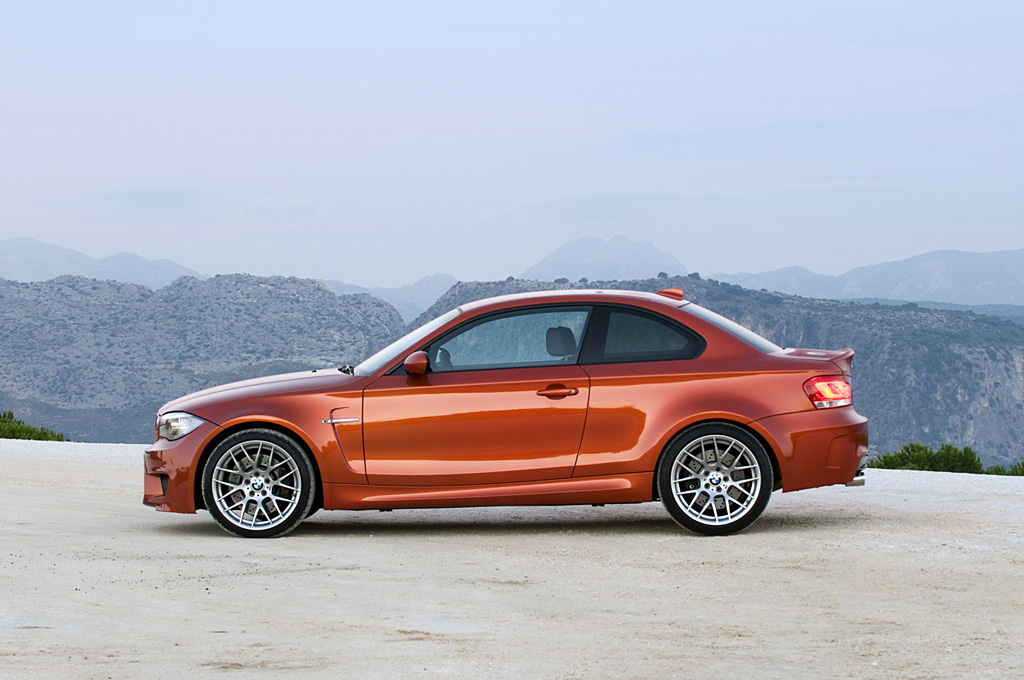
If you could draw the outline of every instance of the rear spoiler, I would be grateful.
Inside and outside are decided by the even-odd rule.
[[[831,359],[842,371],[845,375],[849,376],[851,374],[852,366],[852,360],[855,353],[852,348],[846,348],[837,351]]]
[[[786,355],[799,357],[812,358],[833,362],[845,375],[850,375],[851,371],[852,359],[855,353],[852,348],[846,348],[838,350],[828,350],[789,348],[783,351]]]

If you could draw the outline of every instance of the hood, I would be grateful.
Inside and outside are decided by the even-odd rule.
[[[263,396],[313,392],[348,391],[354,389],[361,389],[367,380],[365,377],[346,374],[334,368],[274,375],[226,384],[191,393],[168,402],[158,410],[161,414],[173,411],[184,411],[203,417],[201,412],[205,407],[224,401],[263,397]]]

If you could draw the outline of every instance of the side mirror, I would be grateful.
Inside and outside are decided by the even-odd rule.
[[[429,364],[428,356],[424,351],[420,350],[412,353],[404,360],[403,365],[408,375],[423,375],[427,372]]]

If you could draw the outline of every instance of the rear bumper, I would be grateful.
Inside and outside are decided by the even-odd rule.
[[[196,513],[196,480],[192,471],[198,471],[198,458],[208,443],[221,428],[206,421],[195,431],[176,441],[159,439],[144,452],[144,492],[143,503],[163,512]]]
[[[863,481],[863,472],[868,456],[868,425],[866,419],[850,406],[778,415],[766,418],[749,424],[767,440],[776,454],[782,478],[782,490],[786,492],[815,487],[854,482],[855,478]]]

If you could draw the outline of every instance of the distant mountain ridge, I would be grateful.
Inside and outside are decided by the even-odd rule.
[[[688,272],[676,257],[655,247],[651,241],[635,241],[619,234],[608,241],[593,237],[584,237],[571,241],[560,247],[524,272],[522,279],[554,281],[562,277],[574,282],[582,278],[593,280],[626,280],[639,278],[654,277],[661,271],[669,275],[683,275]]]
[[[456,282],[455,277],[445,273],[436,273],[404,286],[388,288],[382,287],[364,287],[335,280],[323,280],[324,284],[333,291],[339,294],[355,294],[366,293],[392,304],[399,312],[407,323],[417,317]]]
[[[902,260],[860,267],[839,275],[818,274],[802,267],[791,267],[760,273],[713,274],[712,278],[755,289],[764,289],[809,297],[839,299],[864,298],[881,298],[920,302],[929,301],[970,305],[993,304],[1024,305],[1024,249],[981,253],[947,250],[930,252]]]
[[[77,440],[121,442],[152,442],[152,422],[158,407],[170,399],[210,386],[262,375],[356,363],[403,333],[404,324],[393,306],[367,295],[337,295],[317,280],[228,274],[203,281],[188,277],[155,291],[142,285],[65,276],[43,282],[21,283],[0,280],[0,404],[31,424],[44,424]]]
[[[0,241],[0,278],[23,282],[44,281],[66,275],[72,275],[101,280],[112,280],[143,285],[154,289],[163,287],[183,276],[206,278],[197,272],[167,259],[149,260],[130,253],[120,253],[103,258],[93,258],[75,250],[26,238],[13,238]]]

